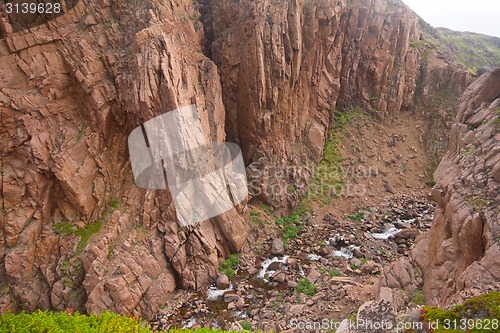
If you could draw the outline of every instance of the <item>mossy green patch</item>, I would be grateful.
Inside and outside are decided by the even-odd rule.
[[[349,111],[343,112],[335,110],[332,124],[329,136],[324,146],[323,155],[322,159],[316,169],[315,176],[313,181],[307,194],[308,199],[318,201],[323,204],[327,204],[342,191],[343,185],[344,174],[342,166],[343,159],[339,148],[339,142],[343,137],[347,126],[354,116],[360,113],[360,109],[354,109]]]
[[[308,279],[302,278],[303,279],[299,279],[297,285],[296,289],[297,293],[301,293],[311,297],[317,294],[317,286],[310,282]]]
[[[219,267],[219,271],[231,278],[234,276],[236,270],[240,263],[239,255],[235,254],[231,254]]]
[[[84,315],[77,312],[73,314],[71,310],[64,312],[43,312],[39,310],[31,314],[23,312],[16,314],[9,313],[0,315],[0,332],[21,333],[65,333],[69,332],[76,333],[153,333],[149,325],[146,321],[136,318],[118,315],[107,311],[97,315],[96,314]],[[196,329],[181,329],[173,328],[163,333],[230,333],[231,332],[215,329],[202,328]],[[251,330],[251,325],[242,323],[241,324],[244,329]],[[158,331],[154,333],[162,333]]]
[[[425,323],[439,323],[438,327],[433,331],[436,333],[446,332],[451,333],[466,332],[488,332],[486,331],[496,332],[500,331],[500,291],[496,291],[467,300],[461,305],[456,306],[449,310],[445,310],[437,307],[425,307],[422,316]],[[487,324],[490,329],[485,329]]]
[[[312,208],[305,198],[303,199],[292,214],[288,216],[282,217],[276,220],[276,224],[281,228],[281,235],[283,243],[287,245],[289,240],[294,239],[298,237],[300,233],[304,228],[302,220],[308,215],[312,212]]]
[[[89,239],[93,234],[98,232],[111,214],[117,209],[121,206],[121,201],[113,199],[109,203],[108,208],[106,208],[101,216],[97,218],[95,222],[87,224],[84,228],[79,228],[64,219],[54,225],[54,231],[58,234],[66,236],[73,234],[81,237],[80,238],[77,248],[76,254],[78,255],[82,253]]]
[[[425,297],[424,293],[422,289],[416,289],[412,294],[412,302],[418,305],[425,305]]]

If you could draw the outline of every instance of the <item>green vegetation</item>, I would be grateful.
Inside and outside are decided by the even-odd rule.
[[[436,182],[432,174],[429,179],[426,181],[426,185],[431,188],[435,186],[436,184]]]
[[[66,235],[73,234],[76,230],[77,232],[78,228],[67,221],[67,220],[64,219],[54,225],[54,230],[57,234],[62,235]]]
[[[328,140],[325,143],[322,159],[316,169],[315,177],[308,192],[307,197],[311,200],[317,200],[324,204],[330,203],[333,198],[338,196],[343,187],[343,183],[344,173],[341,164],[344,160],[341,155],[338,145],[344,134],[347,125],[351,120],[353,116],[359,112],[358,108],[347,112],[334,111],[334,118]]]
[[[497,118],[495,119],[493,123],[497,131],[500,131],[500,107],[497,107],[495,110],[494,114]]]
[[[230,278],[234,277],[235,272],[235,268],[236,270],[240,263],[240,261],[239,256],[236,254],[232,254],[219,266],[219,270]]]
[[[444,47],[448,48],[456,58],[456,61],[476,74],[476,71],[482,67],[492,67],[500,65],[500,39],[495,37],[466,32],[457,32],[440,28],[438,31],[438,39]]]
[[[146,322],[136,318],[128,317],[115,314],[108,311],[104,312],[99,315],[82,315],[77,312],[73,314],[70,309],[65,312],[47,312],[37,311],[31,314],[27,314],[23,312],[15,315],[10,313],[0,315],[0,332],[23,333],[65,333],[69,332],[76,333],[153,333]],[[213,330],[206,328],[198,329],[170,329],[164,333],[223,333],[228,331],[218,330]],[[241,322],[240,324],[244,330],[251,330],[251,325],[247,322]]]
[[[245,330],[250,331],[252,330],[252,326],[249,322],[245,321],[241,321],[243,322],[240,322],[241,327]]]
[[[364,217],[364,213],[362,211],[358,211],[358,213],[354,214],[350,214],[349,213],[348,218],[352,221],[362,222]]]
[[[486,209],[490,204],[490,202],[487,198],[482,195],[477,196],[467,195],[464,198],[468,205],[472,207],[472,209],[476,212]]]
[[[78,130],[76,140],[79,143],[81,140],[86,131],[87,127],[84,125],[83,125],[78,128]]]
[[[416,304],[419,305],[425,305],[425,298],[424,293],[422,289],[418,289],[414,291],[413,294],[411,301]]]
[[[54,230],[57,234],[64,235],[75,235],[80,236],[80,240],[77,246],[76,254],[78,255],[82,253],[89,239],[93,234],[98,232],[109,216],[117,209],[121,206],[121,201],[119,200],[112,199],[107,206],[109,206],[97,220],[93,223],[87,224],[84,228],[79,228],[72,224],[68,221],[64,219],[54,225]]]
[[[263,222],[261,218],[261,213],[255,210],[256,209],[251,209],[250,214],[250,218],[251,222],[252,222],[257,225],[261,225]]]
[[[111,201],[110,199],[109,206],[115,209],[117,209],[121,206],[121,202],[120,200],[112,199]]]
[[[27,314],[23,312],[16,315],[12,314],[4,314],[0,316],[0,332],[31,332],[35,333],[50,332],[58,333],[69,332],[113,332],[148,333],[153,332],[145,326],[146,324],[138,320],[106,312],[99,315],[91,315],[87,316],[76,313],[73,316],[70,311],[57,313],[37,311],[32,314]]]
[[[270,210],[270,206],[266,204],[262,203],[261,205],[261,209],[265,212],[264,213],[270,216],[272,215]]]
[[[434,332],[438,333],[442,332],[455,333],[465,331],[461,329],[456,329],[453,323],[456,323],[457,328],[461,325],[465,325],[467,332],[476,332],[497,331],[500,327],[500,291],[495,291],[468,300],[461,305],[456,306],[449,310],[433,307],[424,307],[422,317],[426,323],[439,321],[439,327]],[[485,330],[487,322],[489,324],[490,330]],[[451,323],[447,330],[446,323]],[[496,319],[496,327],[493,322]]]
[[[95,222],[87,225],[83,228],[82,229],[78,229],[75,233],[76,235],[80,236],[80,240],[77,246],[77,254],[81,254],[87,243],[89,239],[93,234],[98,232],[102,226],[102,221],[97,221]]]
[[[342,275],[341,272],[337,269],[332,269],[329,273],[328,275],[330,278],[335,277],[341,276]]]
[[[307,279],[303,278],[298,280],[298,283],[296,289],[297,293],[301,293],[311,297],[317,294],[317,286],[316,286]]]
[[[299,234],[304,228],[302,224],[302,220],[306,215],[311,214],[312,208],[304,199],[299,204],[295,211],[289,216],[283,217],[276,220],[276,224],[282,228],[282,233],[281,235],[284,245],[287,245],[289,240],[297,238]]]
[[[358,270],[362,267],[361,266],[351,263],[350,266],[351,269],[354,270]]]
[[[443,28],[432,29],[429,25],[422,21],[421,24],[425,33],[424,40],[415,40],[410,43],[410,47],[414,49],[422,49],[427,50],[434,49],[452,59],[473,73],[481,74],[490,67],[500,66],[500,38],[468,32],[458,32]]]

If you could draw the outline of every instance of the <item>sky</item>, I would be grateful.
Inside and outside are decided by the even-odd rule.
[[[443,27],[459,31],[469,31],[493,36],[500,37],[500,0],[402,0],[428,23],[435,27]]]

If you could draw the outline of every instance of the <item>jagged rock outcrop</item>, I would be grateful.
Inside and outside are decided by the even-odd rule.
[[[345,109],[360,106],[382,113],[395,113],[413,108],[414,102],[440,90],[446,90],[458,97],[469,84],[469,76],[466,71],[456,69],[437,57],[435,52],[414,47],[414,43],[422,37],[419,17],[399,0],[313,1],[224,0],[220,1],[206,1],[204,21],[209,38],[209,51],[220,70],[227,114],[227,136],[242,145],[247,163],[252,163],[248,170],[252,193],[275,207],[291,208],[306,190],[311,178],[312,166],[320,159],[335,108]]]
[[[424,276],[424,290],[427,302],[432,305],[447,306],[451,304],[488,291],[500,289],[500,128],[500,69],[497,68],[482,76],[469,87],[462,98],[456,119],[456,123],[452,126],[449,150],[434,174],[438,185],[431,192],[437,204],[434,220],[430,231],[418,239],[411,256],[422,269]]]
[[[422,50],[411,47],[411,42],[420,38],[418,17],[398,0],[324,1],[260,1],[239,0],[203,1],[205,34],[195,2],[186,0],[100,1],[81,0],[67,13],[48,23],[24,31],[11,25],[7,17],[0,17],[0,112],[1,194],[0,281],[7,286],[0,295],[1,310],[65,309],[98,312],[105,309],[150,318],[167,299],[175,288],[200,288],[216,277],[220,258],[244,247],[248,232],[242,206],[190,229],[179,228],[169,191],[143,191],[134,185],[126,144],[128,134],[141,123],[181,106],[196,104],[208,142],[221,142],[228,138],[241,144],[247,163],[255,162],[248,172],[258,190],[281,185],[277,193],[263,193],[260,197],[277,207],[290,208],[304,192],[311,179],[312,167],[321,157],[334,108],[367,107],[384,112],[408,111],[433,82],[446,89],[450,84],[460,90],[468,75],[443,62],[426,62]],[[273,168],[286,171],[283,179],[272,179]],[[203,55],[203,45],[210,45],[208,53],[215,62]]]
[[[100,312],[105,309],[149,318],[167,301],[174,288],[200,288],[213,280],[218,270],[218,259],[242,248],[247,235],[247,224],[239,211],[234,210],[193,228],[183,229],[178,227],[170,194],[166,191],[146,191],[135,187],[127,152],[127,136],[136,126],[154,117],[179,107],[196,104],[208,142],[222,142],[225,138],[224,120],[225,113],[217,67],[201,53],[201,34],[194,18],[197,14],[191,1],[92,1],[82,0],[70,11],[45,25],[15,33],[7,18],[2,18],[2,38],[0,42],[0,84],[2,191],[2,225],[0,241],[0,281],[9,287],[2,294],[2,310],[64,309],[70,307],[80,311]]]

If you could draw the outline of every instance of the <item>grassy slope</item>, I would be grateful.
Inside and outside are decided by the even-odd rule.
[[[496,67],[500,66],[500,38],[469,32],[459,32],[443,28],[433,28],[428,24],[423,21],[420,21],[424,35],[424,40],[439,52],[449,58],[454,60],[463,66],[475,73],[478,69]]]
[[[69,310],[65,312],[47,312],[37,311],[31,314],[27,314],[23,312],[16,314],[0,314],[0,332],[19,333],[65,333],[69,332],[78,333],[152,333],[152,331],[147,323],[141,319],[117,315],[107,311],[99,315],[85,315],[73,313]],[[167,333],[226,333],[226,331],[218,330],[212,330],[204,328],[190,330],[172,329]]]

